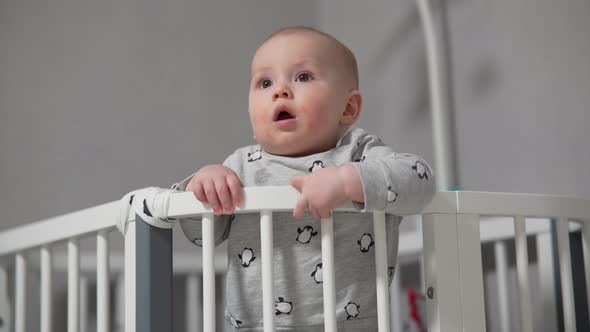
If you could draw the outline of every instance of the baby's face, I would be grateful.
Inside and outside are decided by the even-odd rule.
[[[309,33],[294,33],[274,37],[261,46],[256,53],[252,61],[249,101],[249,115],[256,140],[266,152],[277,155],[290,156],[308,155],[328,150],[334,147],[347,124],[342,122],[342,114],[345,110],[352,89],[342,70],[341,63],[337,60],[338,54],[322,37]]]

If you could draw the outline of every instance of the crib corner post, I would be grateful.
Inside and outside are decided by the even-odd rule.
[[[425,286],[427,298],[427,331],[485,331],[485,319],[483,299],[483,282],[481,264],[481,252],[479,230],[479,219],[477,215],[449,213],[432,213],[423,215],[423,235]]]
[[[173,331],[172,310],[173,303],[172,298],[173,293],[172,266],[172,230],[155,227],[145,222],[137,215],[136,220],[136,263],[135,280],[136,294],[135,294],[137,309],[135,314],[136,322],[136,331],[146,332],[165,331]]]

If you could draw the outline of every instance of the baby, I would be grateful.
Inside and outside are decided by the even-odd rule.
[[[293,213],[273,212],[274,242],[274,265],[275,323],[279,331],[323,331],[322,269],[319,219],[331,216],[334,208],[349,201],[361,211],[385,210],[390,279],[395,269],[400,216],[419,213],[434,195],[433,173],[422,159],[414,155],[395,153],[378,138],[360,129],[351,129],[361,113],[362,96],[359,90],[356,60],[351,51],[336,39],[322,32],[306,27],[289,27],[274,33],[256,50],[252,60],[249,99],[249,116],[257,144],[238,149],[220,165],[208,165],[172,188],[192,191],[200,202],[208,203],[216,214],[216,244],[227,240],[229,262],[226,280],[226,330],[245,329],[249,331],[263,331],[260,252],[259,216],[250,214],[231,215],[243,202],[242,186],[262,186],[291,185],[301,193]],[[336,298],[338,331],[377,331],[373,229],[372,214],[334,212]],[[200,246],[201,225],[199,220],[184,219],[180,222],[187,237]]]

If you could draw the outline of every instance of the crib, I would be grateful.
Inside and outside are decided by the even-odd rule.
[[[0,232],[0,331],[25,332],[29,328],[46,332],[52,331],[52,287],[56,270],[67,270],[67,332],[88,331],[87,306],[88,298],[85,275],[94,274],[96,282],[96,331],[103,332],[114,330],[110,294],[111,280],[123,279],[118,288],[124,301],[119,319],[125,331],[173,331],[172,302],[173,272],[186,274],[187,289],[195,296],[187,296],[187,310],[202,310],[202,331],[215,331],[220,325],[215,319],[215,272],[222,273],[227,262],[223,255],[215,255],[213,245],[213,216],[211,210],[196,200],[193,193],[178,193],[172,195],[168,209],[169,218],[201,216],[203,220],[202,260],[172,254],[172,230],[153,227],[130,213],[128,229],[124,237],[118,232],[111,234],[125,242],[122,256],[110,250],[109,233],[114,230],[119,201],[113,202]],[[590,200],[558,196],[478,192],[437,192],[432,202],[422,212],[422,237],[418,233],[402,235],[399,246],[399,264],[409,260],[421,259],[427,316],[426,327],[428,331],[485,331],[487,318],[484,300],[484,283],[482,271],[482,243],[495,242],[500,304],[500,326],[507,327],[506,250],[501,241],[514,235],[517,269],[519,331],[533,331],[530,274],[528,263],[527,235],[537,237],[538,270],[549,294],[553,289],[552,267],[550,256],[549,223],[553,223],[556,231],[564,331],[575,331],[576,327],[569,233],[582,232],[586,285],[590,274],[588,243],[590,236]],[[274,301],[272,285],[269,281],[273,270],[268,258],[272,256],[272,211],[289,211],[295,204],[298,194],[292,187],[245,187],[245,206],[235,213],[259,213],[260,221],[265,331],[274,331]],[[398,307],[399,281],[388,287],[387,265],[385,259],[386,245],[383,234],[384,214],[374,210],[376,275],[379,322],[379,331],[400,331]],[[323,219],[321,228],[325,331],[336,331],[333,262],[333,236],[330,219]],[[39,270],[39,324],[33,324],[27,312],[27,273]],[[79,241],[95,237],[96,253],[80,253]],[[56,254],[54,249],[65,243],[67,256]],[[187,331],[201,329],[198,323],[186,324]],[[336,210],[350,210],[351,206],[344,206]],[[202,292],[202,302],[195,297]]]

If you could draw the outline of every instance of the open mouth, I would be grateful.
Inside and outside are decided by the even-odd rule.
[[[295,119],[295,116],[285,107],[280,107],[276,109],[274,115],[274,121],[282,121],[291,119]]]

